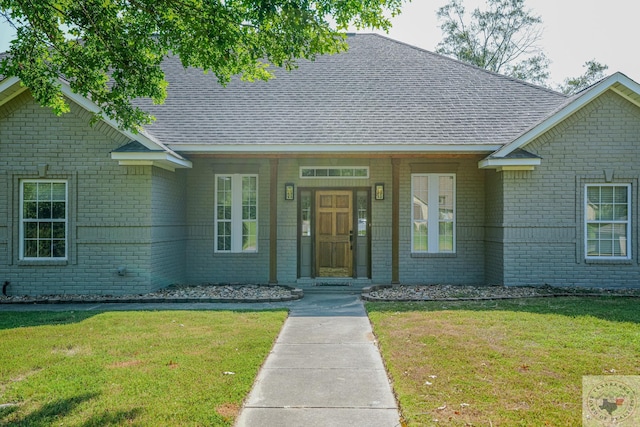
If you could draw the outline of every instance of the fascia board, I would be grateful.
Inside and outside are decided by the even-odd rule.
[[[393,144],[320,144],[307,143],[305,144],[176,144],[171,146],[172,149],[185,153],[239,153],[309,153],[356,153],[379,152],[422,153],[484,153],[493,152],[504,146],[501,144],[476,144],[472,145],[438,144],[429,145],[423,144],[407,144],[403,145]]]
[[[523,168],[521,167],[533,168],[541,164],[541,159],[539,158],[516,159],[494,158],[493,157],[484,159],[478,162],[478,167],[481,169],[497,169],[506,170],[509,168]]]
[[[13,76],[11,77],[6,78],[0,82],[0,93],[1,93],[7,89],[20,81],[18,77]]]
[[[0,94],[1,94],[21,81],[16,77],[9,77],[0,82]],[[28,89],[22,85],[20,88],[10,95],[0,101],[0,106],[6,104]]]
[[[160,162],[164,164],[172,165],[173,168],[192,168],[192,162],[185,159],[178,159],[166,152],[162,151],[154,151],[152,152],[111,152],[111,158],[120,162],[120,164],[149,164],[146,162]]]

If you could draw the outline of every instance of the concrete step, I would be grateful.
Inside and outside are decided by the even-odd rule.
[[[360,294],[362,291],[362,287],[358,286],[340,285],[313,285],[309,286],[301,286],[300,288],[303,290],[304,294]]]
[[[363,288],[371,286],[371,280],[367,279],[339,278],[327,277],[323,277],[321,278],[309,278],[299,279],[296,284],[296,287],[302,289],[306,295],[307,294],[361,294]]]

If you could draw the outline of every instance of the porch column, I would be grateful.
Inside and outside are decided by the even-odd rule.
[[[278,223],[277,218],[278,196],[278,159],[270,159],[270,234],[269,238],[270,242],[269,249],[270,253],[269,262],[269,284],[277,284],[277,229]]]
[[[391,280],[393,284],[399,284],[399,254],[400,204],[400,194],[400,159],[393,158],[391,159],[392,167],[392,236],[391,240],[392,264],[391,266],[392,276]]]

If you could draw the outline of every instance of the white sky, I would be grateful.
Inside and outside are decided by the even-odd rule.
[[[578,76],[584,73],[583,63],[594,58],[599,62],[609,66],[606,75],[619,71],[640,83],[640,54],[637,47],[640,33],[638,23],[640,15],[640,1],[636,0],[525,0],[526,6],[542,18],[543,38],[540,42],[542,49],[551,61],[550,69],[551,81],[556,84],[561,83],[565,78]],[[393,20],[394,24],[388,35],[392,38],[433,51],[442,37],[436,14],[437,9],[446,4],[448,0],[415,0],[404,6],[402,14]],[[479,0],[464,0],[465,9],[469,12],[486,2]]]
[[[619,71],[640,83],[640,54],[637,47],[639,31],[637,22],[640,15],[640,0],[526,0],[526,6],[542,17],[544,32],[540,44],[550,61],[551,80],[554,85],[560,83],[567,77],[573,77],[583,74],[584,70],[582,66],[587,60],[594,59],[609,66],[607,75]],[[433,51],[442,37],[436,16],[436,10],[447,2],[447,0],[414,0],[403,7],[403,13],[393,20],[394,25],[388,36],[397,40]],[[12,36],[6,23],[0,23],[0,51],[5,51]],[[483,4],[483,0],[465,0],[465,6],[469,12],[478,5]]]

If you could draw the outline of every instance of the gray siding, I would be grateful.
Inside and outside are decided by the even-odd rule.
[[[625,286],[637,287],[640,283],[640,269],[638,263],[638,185],[640,174],[640,161],[638,148],[640,143],[640,109],[612,92],[607,92],[558,126],[528,145],[526,149],[542,157],[542,165],[530,172],[504,172],[504,283],[510,285],[546,284],[564,286],[568,285],[618,287]],[[587,262],[584,258],[583,198],[584,185],[588,183],[605,183],[609,173],[614,183],[630,183],[632,187],[632,262]]]

